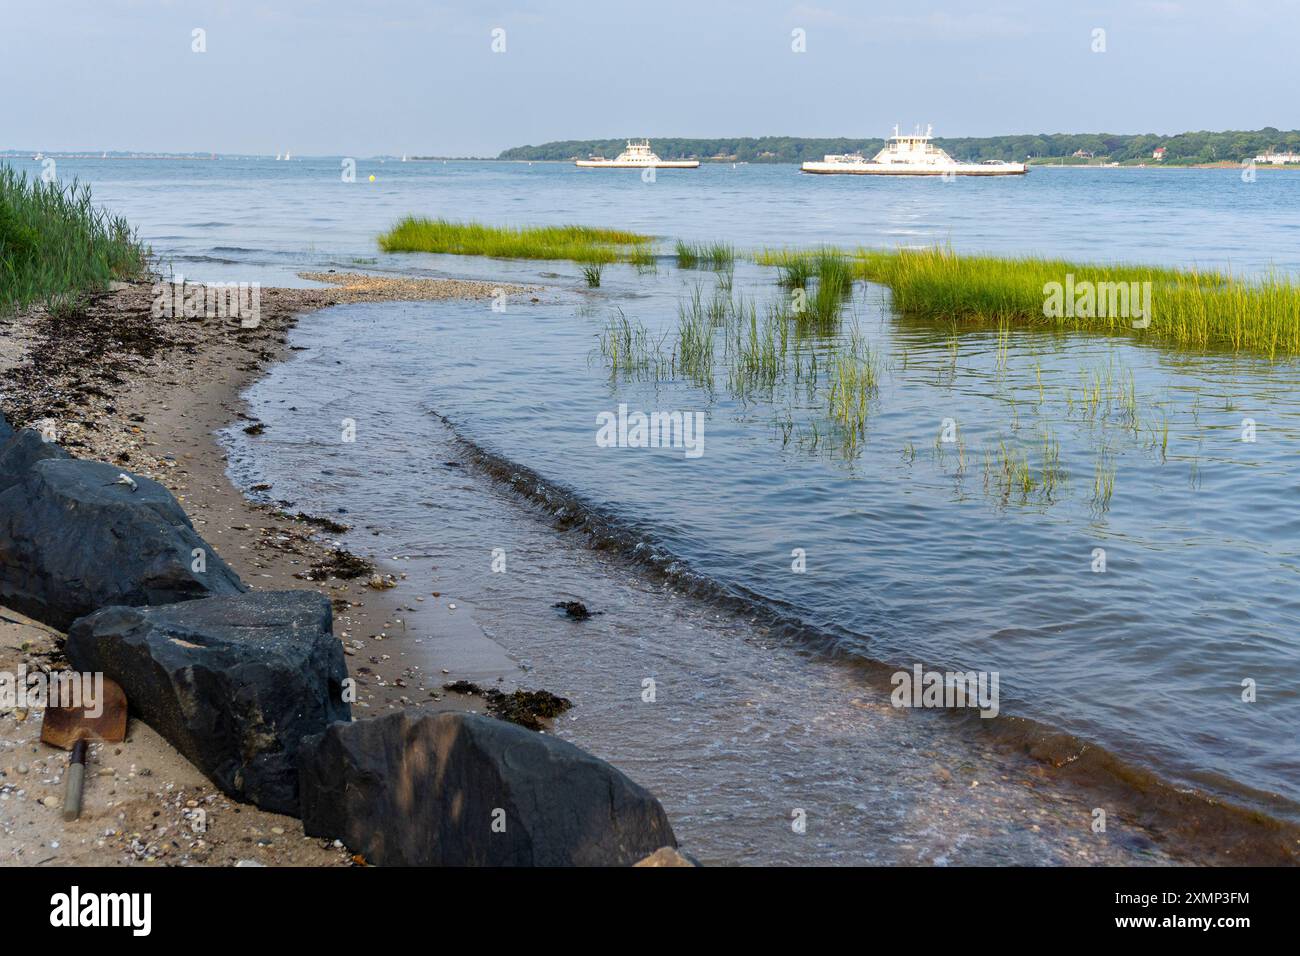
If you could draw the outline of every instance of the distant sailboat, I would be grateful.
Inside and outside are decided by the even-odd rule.
[[[282,157],[282,156],[278,151],[277,154],[275,158],[276,161],[281,161]]]
[[[404,163],[408,161],[407,154],[403,153],[400,161]]]
[[[291,158],[291,154],[290,152],[286,150],[284,157],[284,161],[289,161]]]

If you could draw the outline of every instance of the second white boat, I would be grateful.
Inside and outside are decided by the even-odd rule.
[[[697,168],[700,164],[698,160],[663,160],[651,150],[649,139],[636,142],[627,140],[627,148],[616,159],[610,160],[599,157],[575,161],[576,166],[586,168],[638,169],[652,168],[657,169],[686,169]]]
[[[817,174],[883,175],[904,176],[990,176],[1023,175],[1029,170],[1027,164],[992,160],[980,163],[965,163],[956,161],[945,151],[932,143],[932,127],[928,127],[924,135],[918,131],[910,135],[900,135],[896,126],[886,146],[870,160],[857,153],[852,154],[826,155],[822,162],[812,161],[802,163],[802,172]]]

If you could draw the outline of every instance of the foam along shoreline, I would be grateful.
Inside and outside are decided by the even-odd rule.
[[[411,593],[401,574],[340,576],[334,543],[317,538],[320,528],[339,535],[341,524],[250,502],[228,482],[213,432],[241,413],[240,390],[288,349],[284,335],[301,313],[341,302],[411,298],[410,284],[360,281],[349,276],[335,288],[319,290],[262,289],[258,324],[153,316],[150,285],[122,285],[90,299],[81,323],[58,322],[36,310],[12,326],[0,366],[13,389],[3,396],[4,411],[17,423],[53,428],[63,449],[34,432],[7,433],[6,447],[19,440],[25,456],[4,459],[15,480],[0,498],[4,522],[42,520],[5,507],[14,493],[40,499],[57,486],[60,494],[115,499],[102,505],[129,520],[162,520],[211,548],[210,562],[229,554],[233,578],[228,593],[152,608],[113,608],[76,620],[67,652],[72,665],[108,671],[125,683],[135,716],[128,740],[110,755],[106,747],[91,748],[92,780],[125,752],[134,766],[166,768],[194,798],[176,808],[162,779],[118,797],[115,789],[90,787],[82,818],[74,823],[8,821],[0,852],[7,859],[50,862],[102,864],[162,859],[182,863],[231,863],[248,854],[249,830],[260,836],[249,863],[347,863],[340,835],[359,845],[373,827],[389,827],[391,840],[368,845],[375,862],[401,862],[384,858],[385,845],[415,847],[415,862],[572,862],[571,831],[527,814],[527,799],[511,802],[542,857],[495,858],[503,841],[474,850],[472,838],[439,842],[420,828],[421,815],[360,817],[366,806],[336,807],[318,796],[308,830],[322,842],[302,841],[298,822],[268,811],[297,811],[295,751],[302,726],[296,717],[266,717],[286,735],[273,762],[228,778],[222,741],[193,736],[160,701],[141,699],[142,675],[176,653],[207,653],[219,643],[237,658],[260,654],[256,647],[287,648],[276,621],[311,617],[311,627],[292,626],[309,660],[330,661],[329,701],[348,669],[356,676],[355,717],[396,710],[442,714],[440,747],[476,730],[470,714],[482,701],[443,690],[441,675],[413,677],[393,655],[371,658],[373,666],[341,669],[366,644],[395,637]],[[634,787],[618,812],[578,812],[578,819],[649,827],[619,842],[620,855],[588,855],[582,862],[632,862],[674,842],[665,818],[653,823],[653,798]],[[34,614],[60,621],[80,611],[43,562],[68,559],[59,539],[43,552],[37,590],[10,588],[27,570],[6,564],[7,588]],[[63,667],[63,641],[55,628],[0,610],[0,627],[24,638],[4,664]],[[196,810],[226,817],[231,796],[253,801],[241,836],[238,824],[225,828],[227,839],[183,826]],[[86,847],[110,813],[119,821],[156,819],[166,809],[182,840],[121,830]],[[34,744],[40,721],[17,707],[0,717],[0,738],[14,754]],[[499,284],[423,281],[422,298],[500,295]],[[133,594],[129,563],[105,564],[104,595]],[[269,642],[246,645],[248,628],[218,638],[231,615],[251,614],[249,625],[266,630]],[[162,640],[126,662],[118,649],[122,634],[158,635]],[[207,687],[198,709],[227,706],[222,690]],[[337,762],[315,760],[314,782],[342,772]],[[290,669],[316,687],[316,665],[291,664]],[[134,476],[126,485],[94,480],[110,473]],[[257,585],[256,594],[239,594],[238,575]],[[36,758],[57,775],[58,753]],[[195,776],[197,763],[226,794]],[[525,790],[539,784],[524,774],[513,781]],[[578,750],[547,736],[545,748]],[[24,774],[26,767],[0,765],[6,776]],[[491,741],[473,759],[491,760]],[[194,691],[183,683],[172,686],[181,696]],[[429,839],[442,849],[428,856]]]

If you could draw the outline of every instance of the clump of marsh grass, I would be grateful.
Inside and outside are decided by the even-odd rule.
[[[628,319],[621,310],[616,310],[616,314],[610,318],[600,336],[600,350],[613,375],[621,374],[650,377],[657,379],[662,378],[669,363],[664,355],[662,337],[656,340],[642,322]]]
[[[552,260],[563,259],[589,263],[606,263],[628,261],[634,264],[653,260],[650,248],[653,237],[625,230],[598,228],[574,225],[512,228],[491,226],[474,222],[457,222],[407,216],[378,238],[380,248],[386,252],[420,252],[505,258]]]
[[[999,439],[996,451],[986,451],[984,458],[984,476],[985,488],[997,494],[1004,502],[1014,494],[1025,500],[1032,494],[1037,484],[1035,473],[1030,464],[1027,454],[1016,445],[1007,443],[1006,439]]]
[[[1300,355],[1300,284],[1291,276],[1274,272],[1251,280],[1222,272],[1117,264],[1088,264],[1028,257],[1008,258],[979,255],[960,255],[945,247],[888,251],[860,250],[853,257],[857,277],[889,286],[896,311],[923,317],[1055,326],[1144,337],[1182,348],[1241,351],[1272,357]],[[1064,284],[1068,275],[1077,286],[1087,281],[1096,290],[1104,290],[1110,306],[1101,309],[1102,291],[1097,292],[1095,305],[1071,314],[1047,314],[1048,289]],[[1131,301],[1128,309],[1113,307],[1123,288],[1150,283],[1150,314],[1142,317]]]
[[[679,304],[679,318],[675,367],[694,383],[704,386],[712,387],[715,361],[715,324],[702,306],[699,287],[688,304]]]
[[[657,274],[657,262],[651,248],[647,245],[638,245],[627,254],[627,261],[634,266],[639,274]]]
[[[1109,510],[1115,487],[1117,469],[1113,461],[1104,450],[1099,454],[1096,462],[1092,496],[1092,508],[1098,514],[1103,514]]]
[[[115,217],[94,206],[89,187],[74,182],[67,186],[30,179],[7,165],[0,165],[0,312],[16,310],[41,301],[53,312],[74,312],[84,293],[103,290],[111,281],[139,279],[149,275],[151,254],[122,217]]]
[[[676,241],[675,248],[678,266],[684,269],[692,269],[697,267],[698,263],[698,255],[695,246],[680,239]]]
[[[854,279],[854,267],[852,259],[832,246],[809,252],[769,251],[757,254],[756,261],[776,265],[779,273],[778,283],[790,291],[791,310],[801,324],[820,330],[824,334],[832,334],[841,315],[844,303],[852,291]]]
[[[742,300],[735,304],[728,331],[727,348],[730,365],[730,385],[734,393],[743,397],[758,389],[770,392],[781,378],[785,370],[789,344],[789,326],[780,310],[770,306],[760,322],[756,302]]]
[[[778,282],[782,286],[789,289],[809,289],[816,274],[815,268],[811,256],[797,256],[786,260],[778,266],[779,274]]]
[[[868,343],[858,335],[855,330],[847,347],[834,353],[829,362],[829,388],[826,399],[827,416],[839,427],[844,437],[845,451],[851,455],[856,453],[857,446],[865,432],[871,401],[879,391],[881,364]]]
[[[599,263],[595,263],[584,267],[582,271],[588,287],[595,288],[600,286],[602,277],[603,265]]]
[[[683,269],[708,268],[720,272],[733,269],[736,256],[733,245],[723,242],[701,243],[689,243],[678,239],[675,248],[678,266]]]

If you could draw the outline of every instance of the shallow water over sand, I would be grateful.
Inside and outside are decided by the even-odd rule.
[[[708,863],[1074,863],[1167,861],[1145,832],[1117,824],[1101,837],[1089,831],[1092,807],[1081,794],[1047,783],[1040,765],[961,732],[942,714],[896,711],[859,670],[768,634],[769,628],[648,577],[617,556],[588,549],[580,533],[556,531],[547,513],[470,466],[452,431],[413,398],[426,388],[429,369],[423,317],[406,327],[384,309],[346,307],[308,317],[292,339],[308,348],[250,390],[250,409],[268,428],[256,441],[232,430],[232,468],[240,481],[270,481],[272,497],[358,522],[346,543],[389,558],[427,598],[410,606],[403,635],[386,641],[383,649],[427,673],[450,664],[444,649],[464,647],[456,632],[467,619],[519,663],[513,670],[456,659],[444,679],[504,680],[551,690],[576,701],[555,731],[615,763],[662,798],[682,844]],[[599,613],[586,622],[571,622],[549,606],[576,597]],[[359,423],[355,445],[340,444],[330,430],[345,411]],[[372,348],[386,354],[381,384],[357,377],[373,360]],[[506,572],[491,572],[494,547],[506,550]],[[802,834],[792,826],[799,810],[808,822]],[[654,701],[643,699],[650,679]]]

